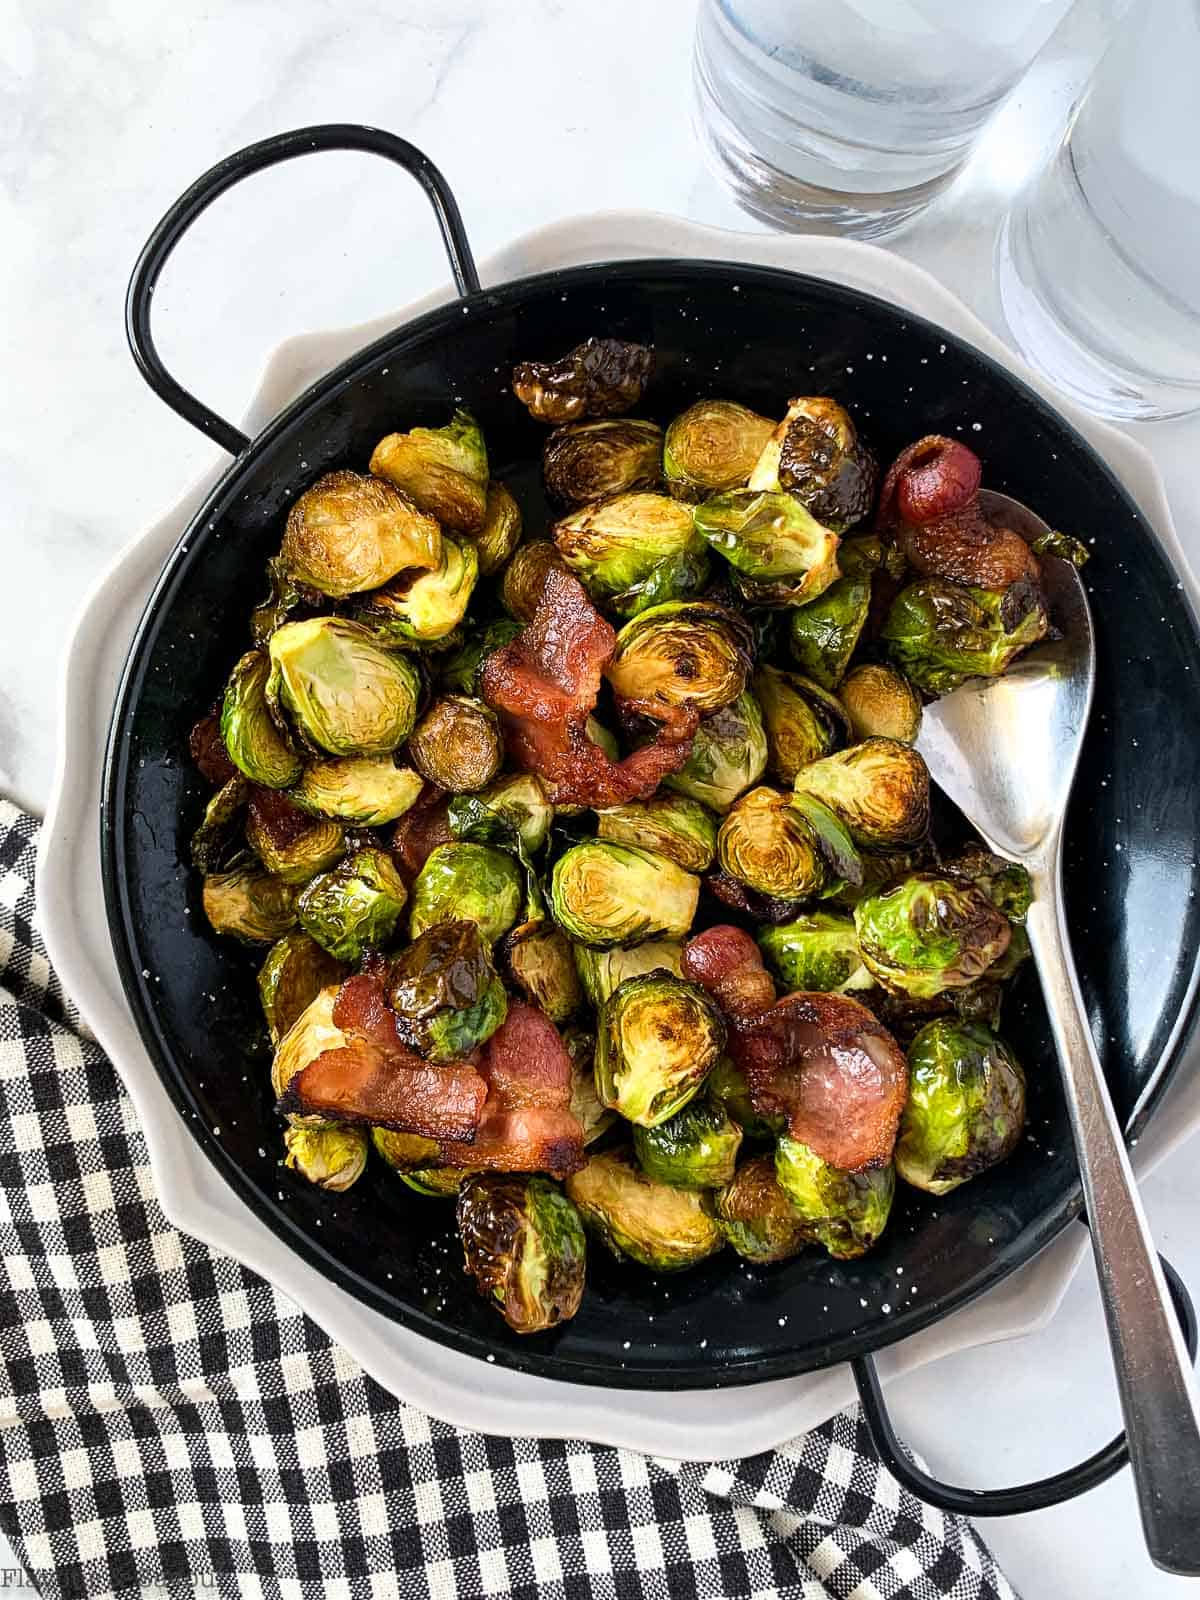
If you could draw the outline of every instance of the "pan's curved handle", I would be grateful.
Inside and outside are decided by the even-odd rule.
[[[351,150],[382,156],[400,165],[420,183],[433,207],[459,294],[467,295],[479,290],[479,280],[456,201],[442,174],[423,153],[407,141],[382,130],[354,124],[329,124],[294,130],[259,141],[223,159],[192,184],[157,223],[133,270],[126,298],[126,332],[134,358],[147,383],[166,404],[233,455],[240,454],[251,441],[242,432],[202,403],[167,372],[155,346],[150,327],[151,302],[158,278],[173,249],[200,214],[222,194],[248,176],[279,163],[318,151]]]
[[[1045,1508],[1068,1500],[1102,1484],[1128,1463],[1128,1451],[1123,1432],[1089,1458],[1071,1468],[1036,1481],[1006,1489],[978,1490],[948,1485],[918,1468],[905,1452],[891,1422],[874,1363],[870,1356],[855,1357],[850,1363],[868,1428],[880,1459],[901,1485],[920,1499],[941,1510],[970,1518],[1021,1514]],[[1161,1263],[1191,1358],[1194,1362],[1197,1350],[1197,1321],[1191,1298],[1175,1270],[1160,1256]]]

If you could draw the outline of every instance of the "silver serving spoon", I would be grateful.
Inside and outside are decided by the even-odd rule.
[[[996,853],[1026,865],[1035,889],[1027,929],[1053,1031],[1081,1172],[1084,1195],[1147,1547],[1155,1564],[1175,1573],[1200,1574],[1200,1407],[1188,1359],[1083,1007],[1062,906],[1061,865],[1063,824],[1093,696],[1096,652],[1085,590],[1075,569],[1062,559],[1045,558],[1043,564],[1051,615],[1064,637],[1022,658],[1000,679],[971,681],[926,708],[917,745],[935,780]],[[1029,509],[1006,495],[982,492],[984,514],[1031,539],[1049,530]]]

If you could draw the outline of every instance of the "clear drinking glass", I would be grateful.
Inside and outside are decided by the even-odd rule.
[[[1075,0],[700,0],[694,62],[697,131],[710,161],[744,208],[776,225],[833,231],[864,237],[883,235],[915,214],[953,179],[984,123],[1028,67]]]
[[[1066,391],[1100,414],[1127,419],[1164,419],[1200,409],[1200,0],[1146,0],[1131,14],[1107,51],[1052,164],[1017,198],[999,239],[997,267],[1002,304],[1012,336],[1026,358]]]

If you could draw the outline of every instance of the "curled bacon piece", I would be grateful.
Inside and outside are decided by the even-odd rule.
[[[195,723],[189,737],[189,750],[194,763],[208,782],[215,787],[220,787],[234,776],[237,769],[230,758],[221,733],[219,712],[215,710]]]
[[[448,819],[448,798],[446,792],[436,785],[427,783],[414,806],[399,819],[393,832],[391,846],[402,872],[409,882],[418,875],[432,851],[453,838]]]
[[[708,929],[689,940],[682,953],[681,968],[684,976],[708,990],[722,1009],[732,1018],[745,1015],[757,1015],[771,1006],[775,999],[775,985],[765,967],[757,945],[748,933],[732,925],[722,924]]]
[[[537,773],[557,803],[604,807],[651,795],[663,777],[681,768],[689,755],[698,715],[681,719],[649,744],[620,761],[614,761],[587,737],[586,722],[598,695],[603,669],[615,653],[615,635],[573,575],[550,569],[532,620],[511,643],[492,653],[484,664],[479,685],[484,699],[501,715],[509,757],[519,767]]]

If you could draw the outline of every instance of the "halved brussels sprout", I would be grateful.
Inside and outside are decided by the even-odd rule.
[[[618,697],[638,706],[688,707],[707,714],[730,704],[744,690],[750,666],[747,631],[743,620],[717,604],[700,601],[678,601],[652,607],[625,624],[617,634],[617,652],[604,673]]]
[[[699,898],[699,879],[664,857],[646,849],[597,840],[585,841],[566,851],[554,866],[551,883],[551,903],[555,919],[571,938],[602,949],[617,945],[633,945],[653,939],[682,938],[691,927]]]
[[[791,797],[763,785],[740,797],[726,816],[717,835],[717,857],[724,871],[761,894],[784,900],[799,900],[819,893],[826,885],[827,873],[809,825],[791,805]]]
[[[250,791],[247,781],[240,773],[235,773],[209,799],[201,822],[190,840],[190,855],[193,866],[204,875],[217,871],[227,858],[235,837],[235,827]]]
[[[846,715],[836,700],[818,685],[798,674],[787,673],[763,664],[754,674],[753,688],[762,709],[770,769],[780,782],[790,785],[802,767],[832,752],[845,742],[850,731]]]
[[[847,884],[854,887],[861,885],[864,875],[862,855],[842,821],[826,804],[801,791],[790,796],[790,806],[808,827],[813,844],[826,869],[821,898],[829,898]]]
[[[349,757],[315,761],[306,767],[299,781],[288,793],[288,800],[304,811],[367,827],[374,827],[398,819],[415,804],[423,787],[422,776],[410,768],[397,766],[392,755],[374,757]]]
[[[733,401],[714,399],[698,401],[678,416],[668,426],[663,450],[662,467],[671,493],[678,499],[695,503],[714,493],[745,486],[775,427],[773,421]]]
[[[270,637],[271,676],[280,700],[311,744],[338,756],[388,754],[404,742],[413,727],[421,684],[415,667],[402,656],[382,648],[366,628],[341,618],[321,617],[285,624]],[[292,782],[301,776],[298,766]]]
[[[322,988],[276,1042],[272,1063],[271,1078],[272,1090],[278,1101],[294,1076],[325,1052],[341,1048],[347,1043],[347,1035],[333,1022],[333,1013],[341,985],[335,981],[326,987]],[[312,1126],[326,1126],[322,1118],[291,1116],[289,1122]]]
[[[853,1259],[866,1253],[879,1239],[889,1218],[895,1187],[895,1170],[892,1164],[853,1173],[829,1166],[807,1145],[785,1134],[778,1141],[775,1157],[775,1172],[779,1185],[798,1212],[810,1238],[822,1245],[834,1259]]]
[[[794,660],[808,677],[828,690],[835,690],[841,682],[868,618],[871,600],[870,577],[842,576],[831,584],[822,594],[792,611],[789,618],[790,649]]]
[[[767,745],[761,709],[753,694],[745,690],[731,704],[702,719],[696,732],[688,760],[679,771],[666,777],[663,785],[700,802],[719,814],[727,812],[737,798],[759,781],[767,766]]]
[[[725,1045],[724,1020],[703,989],[660,970],[624,980],[604,1003],[599,1013],[595,1065],[596,1088],[603,1103],[634,1123],[652,1129],[675,1115],[697,1092]]]
[[[739,586],[747,597],[765,604],[800,604],[822,593],[838,576],[838,536],[816,520],[793,495],[737,488],[712,497],[695,508],[695,526],[711,547],[731,563],[737,579],[750,579],[750,587]],[[778,595],[755,586],[777,583],[786,587]]]
[[[441,560],[436,568],[414,576],[408,572],[372,594],[357,614],[368,625],[376,639],[386,644],[433,644],[448,638],[463,620],[478,577],[478,556],[475,546],[448,538],[442,540]]]
[[[920,698],[902,673],[885,664],[865,663],[850,670],[840,687],[839,696],[853,727],[855,737],[859,740],[877,736],[890,738],[910,745],[915,743],[920,729],[922,710]]]
[[[581,1028],[572,1028],[563,1033],[563,1041],[571,1060],[571,1094],[570,1109],[583,1130],[584,1147],[594,1142],[616,1121],[616,1114],[602,1104],[596,1090],[593,1067],[595,1048],[595,1036]]]
[[[334,1192],[344,1192],[361,1176],[366,1167],[368,1144],[365,1130],[358,1127],[332,1125],[317,1127],[292,1125],[283,1134],[286,1153],[284,1164],[318,1187]]]
[[[700,803],[684,796],[657,795],[645,801],[633,801],[597,812],[599,839],[641,846],[668,858],[691,872],[701,872],[711,865],[715,852],[717,826],[714,817]]]
[[[805,397],[791,400],[783,420],[774,431],[749,477],[750,488],[765,490],[784,490],[796,496],[818,520],[840,533],[864,519],[871,510],[878,470],[873,456],[860,442],[852,419],[840,404],[826,397]]]
[[[583,996],[570,942],[559,928],[546,921],[531,921],[520,925],[507,935],[501,947],[501,960],[507,976],[517,989],[556,1023],[562,1023],[579,1009]]]
[[[744,1259],[760,1264],[783,1261],[799,1253],[810,1240],[806,1224],[778,1182],[773,1152],[764,1152],[743,1163],[731,1180],[714,1199],[713,1212],[717,1226],[728,1243]]]
[[[911,846],[924,839],[929,823],[929,772],[922,757],[908,746],[892,739],[870,738],[801,768],[794,781],[795,792],[808,794],[825,803],[844,824],[856,844],[867,848],[886,849]]]
[[[532,620],[543,592],[549,570],[570,571],[555,544],[546,538],[519,545],[505,569],[501,586],[501,601],[506,611],[520,623],[527,624]]]
[[[473,536],[485,525],[488,478],[488,457],[482,433],[474,417],[462,409],[456,410],[450,423],[440,429],[414,428],[407,433],[388,435],[377,444],[370,461],[370,471],[403,491],[422,511],[428,512],[443,528]]]
[[[204,879],[202,889],[203,907],[207,918],[216,933],[237,938],[246,943],[272,943],[294,926],[297,919],[295,886],[273,876],[254,863],[238,865],[225,872],[213,873]]]
[[[1006,860],[977,843],[969,843],[955,856],[944,863],[942,870],[950,877],[972,884],[984,893],[1010,921],[1018,924],[1024,921],[1033,898],[1032,883],[1027,869],[1018,863]]]
[[[893,887],[862,899],[853,913],[863,960],[880,984],[889,990],[928,1000],[950,989],[965,987],[983,974],[1006,951],[1012,934],[1009,922],[986,895],[974,887],[930,872],[911,875]]]
[[[427,1174],[430,1170],[439,1170],[436,1165],[440,1159],[440,1149],[437,1141],[420,1135],[381,1127],[371,1127],[371,1137],[375,1150],[391,1169],[403,1175],[413,1173]]]
[[[668,1186],[689,1189],[718,1189],[733,1179],[737,1156],[743,1137],[742,1130],[719,1105],[702,1099],[692,1101],[668,1120],[653,1127],[635,1126],[633,1132],[634,1151],[639,1164],[649,1177]]]
[[[565,507],[586,505],[634,490],[652,488],[660,479],[663,438],[662,429],[653,422],[624,418],[577,423],[554,430],[543,450],[543,480],[550,499]]]
[[[947,693],[971,677],[1003,674],[1017,655],[1046,636],[1050,626],[1043,595],[1033,584],[1022,581],[1001,592],[962,587],[947,580],[928,578],[906,586],[894,600],[882,627],[882,638],[893,661],[915,686],[934,696]]]
[[[478,697],[483,665],[492,653],[512,641],[521,630],[521,624],[512,618],[497,618],[480,631],[473,632],[465,644],[445,661],[440,670],[440,682],[446,690]]]
[[[428,929],[390,962],[387,977],[388,1002],[397,1014],[397,1032],[404,1041],[430,1061],[447,1061],[467,1056],[495,1033],[508,1014],[505,989],[492,963],[490,951],[474,921],[442,922]]]
[[[598,1009],[612,992],[626,979],[661,969],[675,976],[681,976],[682,943],[679,939],[667,940],[657,939],[626,949],[618,947],[603,950],[577,943],[573,947],[576,969],[585,994],[592,1007]]]
[[[634,491],[583,507],[555,523],[552,536],[563,559],[592,595],[622,616],[632,616],[701,587],[708,573],[704,542],[695,531],[690,508],[662,494]]]
[[[807,991],[846,993],[873,987],[874,979],[861,958],[853,917],[845,914],[820,911],[802,915],[787,923],[759,929],[757,939],[767,964],[786,992]]]
[[[741,1127],[746,1137],[753,1140],[773,1140],[785,1127],[786,1119],[781,1116],[759,1114],[754,1108],[745,1076],[728,1056],[721,1056],[711,1071],[706,1086],[707,1097]]]
[[[336,599],[379,588],[402,570],[435,567],[441,551],[441,533],[438,523],[392,485],[377,478],[342,469],[323,476],[293,504],[287,520],[280,553],[281,565],[292,581]]]
[[[522,517],[518,503],[505,485],[493,480],[487,487],[485,515],[483,525],[472,539],[477,554],[479,576],[488,577],[500,570],[509,559],[520,542],[522,531]]]
[[[653,348],[620,339],[590,337],[554,362],[526,361],[513,367],[512,390],[536,420],[558,424],[577,421],[587,417],[617,416],[631,409],[641,397],[653,366]]]
[[[345,835],[340,823],[329,819],[312,819],[298,812],[299,820],[306,825],[298,831],[290,827],[278,832],[252,802],[247,818],[246,839],[266,870],[289,883],[303,885],[338,861],[345,852]]]
[[[583,1169],[567,1178],[566,1191],[577,1207],[586,1228],[618,1258],[626,1258],[657,1272],[674,1271],[690,1267],[718,1251],[723,1243],[719,1229],[706,1210],[700,1193],[657,1183],[638,1168],[628,1152],[607,1152],[592,1155]]]
[[[324,989],[338,984],[342,971],[340,964],[302,929],[292,929],[273,945],[258,973],[258,991],[272,1043],[276,1044]]]
[[[986,1027],[943,1016],[927,1024],[916,1035],[908,1050],[910,1088],[895,1153],[896,1172],[908,1183],[935,1195],[944,1194],[1008,1157],[1020,1139],[1025,1121],[1025,1076],[1008,1046]]]
[[[456,1198],[464,1182],[473,1174],[464,1169],[429,1167],[408,1171],[397,1173],[403,1183],[415,1192],[425,1197]]]
[[[272,714],[268,696],[268,685],[272,670],[270,658],[261,651],[251,651],[242,656],[234,668],[224,692],[221,715],[221,734],[230,758],[238,769],[253,782],[272,789],[286,789],[297,780],[302,770],[302,761]]]
[[[497,778],[478,795],[479,800],[517,832],[527,854],[532,854],[541,848],[548,834],[555,810],[536,776],[529,773],[512,773]]]
[[[391,856],[377,847],[361,847],[329,871],[313,879],[302,892],[297,905],[301,926],[327,951],[341,961],[358,961],[367,951],[384,947],[391,939],[407,899],[407,891]]]
[[[495,1301],[510,1328],[519,1333],[540,1332],[574,1316],[581,1301],[585,1280],[586,1240],[580,1216],[572,1202],[549,1179],[534,1175],[492,1173],[475,1175],[460,1187],[457,1208],[458,1229],[463,1246],[465,1270],[476,1279],[480,1294]]]
[[[517,826],[500,812],[493,810],[474,794],[455,795],[447,805],[447,818],[450,830],[455,839],[473,844],[493,847],[513,857],[521,868],[525,891],[521,920],[527,922],[544,920],[545,904],[538,875],[529,857]]]
[[[495,777],[504,758],[499,722],[494,711],[480,700],[461,695],[447,695],[436,699],[422,715],[409,738],[408,753],[414,765],[425,779],[452,793],[469,793],[481,789]]]
[[[495,943],[516,921],[521,908],[523,884],[520,866],[503,850],[487,845],[461,842],[439,846],[430,853],[412,886],[411,937],[415,939],[437,923],[464,919],[477,924],[488,943]]]

